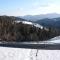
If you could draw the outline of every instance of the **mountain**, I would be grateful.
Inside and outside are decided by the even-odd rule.
[[[18,20],[14,22],[19,23],[20,23],[20,22],[24,24],[31,25],[37,27],[41,29],[43,29],[43,27],[43,26],[37,23],[35,23],[28,21],[23,21],[19,20],[21,21]],[[47,28],[44,27],[46,30]]]
[[[19,17],[15,17],[15,20],[18,21],[27,21],[27,20]]]
[[[31,21],[41,25],[45,27],[46,27],[59,28],[60,30],[60,14],[55,13],[52,13],[48,14],[44,14],[32,16],[33,15],[21,16],[17,18],[22,18],[27,20],[25,21]]]
[[[49,39],[56,36],[60,35],[59,31],[51,29],[46,29],[46,28],[39,24],[27,21],[23,21],[25,20],[21,18],[19,19],[15,17],[7,16],[0,16],[0,41],[6,41],[11,42],[9,41],[14,42],[12,41],[17,42],[30,41],[41,41]]]
[[[55,28],[59,28],[60,30],[60,17],[59,18],[55,18],[49,19],[50,18],[41,19],[34,22],[42,25],[42,26]]]
[[[48,18],[50,19],[60,17],[60,14],[54,13],[49,13],[51,14],[46,14],[36,15],[32,16],[32,15],[20,16],[20,18],[21,18],[32,21],[36,21],[41,19]]]

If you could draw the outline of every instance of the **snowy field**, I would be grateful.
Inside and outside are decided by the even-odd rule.
[[[10,48],[10,47],[0,47],[0,60],[60,60],[60,50],[42,50],[42,49],[39,49],[37,50],[38,49]],[[58,37],[52,38],[50,41],[47,41],[47,43],[59,43],[60,44],[60,36],[57,36]],[[46,43],[46,42],[45,42]]]
[[[28,49],[14,48],[10,48],[4,47],[0,47],[0,60],[60,60],[60,50],[38,50],[38,51],[35,49]]]

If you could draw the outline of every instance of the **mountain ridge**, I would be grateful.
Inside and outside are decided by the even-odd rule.
[[[51,18],[56,18],[60,17],[60,14],[54,13],[49,13],[51,14],[46,14],[36,15],[32,15],[20,16],[19,17],[27,20],[34,21],[35,21],[46,18],[53,19]]]

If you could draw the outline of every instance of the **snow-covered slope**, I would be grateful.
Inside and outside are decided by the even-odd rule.
[[[17,23],[22,22],[24,24],[34,25],[36,27],[43,29],[43,26],[39,24],[30,22],[28,21],[14,21]]]
[[[47,42],[54,43],[59,43],[60,45],[60,36],[56,36],[58,37],[55,37],[51,39],[49,39],[51,40]]]
[[[49,40],[45,41],[43,41],[43,43],[52,44],[60,44],[60,36],[56,36],[58,37],[55,37]]]
[[[60,36],[56,36],[58,37],[55,37],[46,41],[42,41],[36,42],[24,42],[21,44],[60,44]]]
[[[60,44],[60,36],[56,36],[58,37],[55,37],[49,40],[41,42],[41,44]],[[39,41],[39,43],[40,43],[40,42]]]

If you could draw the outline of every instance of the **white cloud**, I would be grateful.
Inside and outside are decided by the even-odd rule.
[[[58,13],[60,13],[60,6],[55,4],[52,4],[46,7],[41,7],[39,10],[41,9],[43,14],[46,13],[55,13],[53,12]]]
[[[60,5],[52,4],[45,6],[41,6],[35,7],[33,8],[32,6],[32,8],[29,12],[30,15],[36,15],[41,14],[54,13],[60,13]]]
[[[36,15],[41,14],[54,13],[60,13],[60,6],[55,4],[51,4],[47,6],[38,6],[37,2],[35,5],[37,7],[33,7],[30,9],[26,10],[22,8],[20,9],[18,9],[12,12],[11,15],[13,15],[17,16],[18,14],[18,16],[23,15]]]

